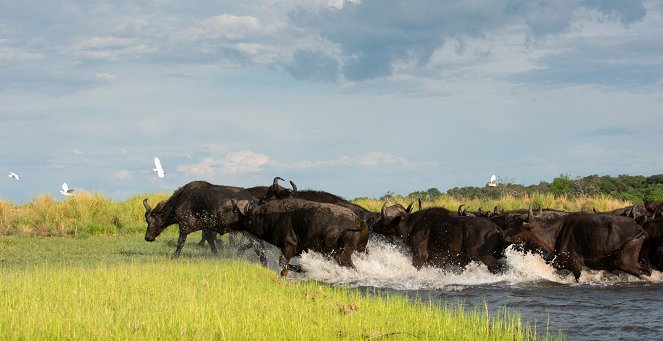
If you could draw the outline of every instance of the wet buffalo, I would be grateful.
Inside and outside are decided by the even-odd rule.
[[[502,230],[495,223],[484,217],[459,216],[443,208],[430,208],[411,213],[410,209],[398,204],[388,207],[384,204],[381,213],[381,217],[374,226],[373,232],[389,236],[396,236],[412,249],[413,255],[413,265],[417,268],[427,265],[440,267],[461,269],[473,261],[479,261],[485,264],[491,272],[498,272],[502,268],[499,260],[506,246],[502,240]]]
[[[212,251],[217,254],[215,239],[216,232],[225,233],[228,229],[237,228],[239,221],[239,216],[234,211],[232,199],[250,202],[256,202],[255,198],[243,188],[210,184],[204,181],[193,181],[175,191],[169,199],[159,203],[151,209],[147,198],[142,201],[146,210],[145,219],[148,225],[145,236],[146,241],[153,241],[167,227],[175,223],[179,224],[179,235],[177,247],[174,256],[179,256],[189,233],[199,230],[203,230],[203,234],[209,243]]]
[[[577,281],[580,276],[583,266],[591,269],[612,271],[619,270],[635,275],[651,275],[650,271],[639,263],[639,255],[647,234],[634,220],[627,217],[599,214],[571,213],[567,215],[562,215],[549,219],[542,219],[534,216],[530,211],[528,219],[519,226],[510,228],[504,232],[504,240],[510,243],[528,243],[553,257],[553,266],[559,269],[566,269],[572,271]]]
[[[651,214],[651,218],[657,218],[662,216],[663,212],[663,202],[654,201],[648,200],[649,201],[645,201],[644,206],[647,211]]]
[[[641,255],[641,260],[659,271],[663,271],[663,218],[660,217],[652,220],[649,220],[643,224],[643,229],[647,232],[648,236],[642,248]]]
[[[350,256],[355,251],[361,252],[365,251],[368,240],[368,230],[365,222],[350,210],[340,206],[293,198],[289,198],[269,202],[260,205],[242,200],[236,201],[234,204],[242,219],[241,227],[257,237],[280,248],[282,254],[280,258],[281,276],[287,276],[290,259],[308,250],[329,254],[342,266],[355,267]]]
[[[278,184],[278,180],[283,180],[282,178],[276,177],[272,185],[268,187],[264,195],[255,197],[259,197],[261,202],[266,202],[271,200],[289,198],[298,198],[322,203],[326,203],[338,205],[347,208],[351,210],[367,223],[369,227],[376,221],[380,214],[368,210],[356,204],[350,202],[336,195],[323,191],[307,190],[299,191],[296,185],[293,181],[289,181],[292,187],[290,189],[282,187]]]

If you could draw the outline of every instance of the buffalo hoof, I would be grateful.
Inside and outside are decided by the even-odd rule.
[[[302,273],[301,272],[303,271],[301,266],[300,265],[296,265],[288,264],[287,267],[287,269],[293,271]]]

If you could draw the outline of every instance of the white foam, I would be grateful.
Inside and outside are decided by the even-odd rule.
[[[360,286],[368,286],[401,290],[411,290],[432,289],[457,291],[467,287],[485,285],[538,286],[548,283],[557,283],[565,285],[577,284],[572,274],[558,271],[548,264],[537,254],[520,252],[510,247],[506,250],[506,270],[499,274],[493,274],[481,263],[471,263],[460,273],[433,267],[425,267],[419,270],[412,266],[412,257],[405,247],[397,246],[377,238],[371,238],[367,247],[368,252],[360,254],[356,253],[351,256],[356,269],[341,267],[332,259],[315,252],[307,252],[302,255],[299,262],[305,272],[303,277],[323,282],[353,287]],[[663,273],[655,272],[650,277],[640,278],[626,274],[615,275],[607,272],[584,269],[579,280],[579,284],[602,285],[629,282],[663,282]]]

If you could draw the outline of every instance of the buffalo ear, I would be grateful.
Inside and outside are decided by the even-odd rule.
[[[234,208],[239,214],[243,216],[247,216],[249,213],[251,204],[250,201],[246,200],[239,200],[231,199]]]
[[[154,211],[155,211],[159,212],[164,206],[165,205],[165,201],[162,201],[158,203],[154,209]]]

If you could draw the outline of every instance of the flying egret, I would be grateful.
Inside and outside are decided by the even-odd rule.
[[[496,175],[492,175],[490,178],[490,181],[488,185],[489,186],[493,187],[497,185],[497,179]]]
[[[70,189],[65,181],[64,183],[63,181],[62,188],[60,191],[61,194],[65,196],[73,196],[74,189],[72,188]]]
[[[155,168],[152,170],[158,173],[157,174],[159,178],[163,178],[165,174],[160,161],[158,157],[154,157]]]
[[[14,178],[12,179],[20,180],[20,177],[15,173],[11,171],[10,171],[8,175],[9,178]]]

